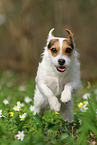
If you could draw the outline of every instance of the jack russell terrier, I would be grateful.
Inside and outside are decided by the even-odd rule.
[[[63,117],[64,120],[73,121],[74,117],[73,113],[73,109],[72,92],[75,91],[76,91],[81,88],[80,71],[80,64],[78,60],[78,57],[79,55],[75,48],[75,46],[72,32],[70,30],[66,29],[67,33],[68,31],[68,35],[66,38],[56,37],[55,38],[53,34],[52,33],[54,29],[55,28],[51,29],[48,35],[47,43],[45,49],[44,47],[44,52],[42,56],[42,60],[40,64],[39,62],[39,65],[36,78],[36,86],[34,98],[34,107],[35,107],[34,111],[34,115],[37,113],[43,115],[46,110],[49,109],[53,110],[60,113]]]

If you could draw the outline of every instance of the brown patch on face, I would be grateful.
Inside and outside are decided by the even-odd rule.
[[[70,44],[68,40],[63,40],[62,49],[62,53],[63,55],[67,55],[69,57],[72,55],[73,51],[73,49]]]
[[[67,38],[66,39],[67,43],[72,47],[73,50],[74,48],[74,44],[73,39]]]
[[[53,39],[49,42],[48,47],[49,54],[53,56],[54,57],[55,57],[59,54],[60,48],[60,44],[58,39]]]

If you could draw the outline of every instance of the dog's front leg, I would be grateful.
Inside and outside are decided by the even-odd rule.
[[[46,97],[49,103],[50,107],[50,109],[56,111],[60,111],[61,104],[59,102],[57,98],[53,93],[51,89],[49,88],[48,87],[45,83],[41,82],[37,84],[39,85],[38,86],[41,93],[42,93],[44,97]]]
[[[73,82],[66,84],[63,91],[62,90],[61,99],[60,100],[64,103],[65,103],[71,100],[72,96],[72,91],[77,89],[78,85],[77,87],[78,84],[76,82]]]

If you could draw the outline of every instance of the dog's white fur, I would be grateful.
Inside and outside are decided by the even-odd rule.
[[[54,37],[52,34],[53,29],[54,31],[54,27],[49,33],[46,46],[44,49],[43,58],[42,56],[42,61],[39,65],[36,78],[36,86],[34,100],[34,108],[35,106],[34,115],[37,113],[43,115],[46,110],[49,109],[60,112],[60,113],[63,117],[64,120],[72,121],[74,119],[73,110],[72,91],[74,90],[76,91],[81,88],[80,73],[80,64],[78,60],[78,52],[77,52],[74,47],[73,53],[71,57],[65,56],[67,55],[62,55],[62,41],[66,39],[67,38]],[[60,49],[61,47],[59,54],[55,57],[51,56],[48,52],[47,47],[51,39],[57,39],[55,38],[59,39],[60,45]],[[58,72],[56,68],[57,65],[58,67],[58,59],[60,58],[65,59],[66,72]]]

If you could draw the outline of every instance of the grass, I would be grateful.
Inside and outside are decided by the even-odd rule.
[[[80,90],[79,92],[74,98],[74,112],[75,118],[74,122],[69,122],[62,119],[61,115],[56,112],[50,110],[46,111],[44,116],[42,117],[38,115],[33,116],[33,109],[31,113],[30,106],[32,105],[33,107],[33,98],[35,85],[31,78],[27,78],[26,76],[24,80],[22,75],[22,77],[10,71],[0,73],[0,110],[2,110],[0,120],[0,145],[29,145],[27,144],[34,145],[72,145],[70,144],[79,145],[97,144],[97,140],[97,96],[96,92],[94,92],[97,88],[97,82],[92,82],[88,89],[87,86],[87,82],[83,82],[84,89]],[[81,97],[86,93],[90,93],[90,99],[87,99],[88,103],[86,112],[82,112],[78,106],[79,102],[87,101]],[[24,107],[22,107],[17,111],[16,111],[12,108],[16,106],[18,101],[19,101],[24,104]],[[32,99],[27,104],[25,101],[25,97],[27,96]],[[3,103],[4,99],[8,100],[9,104],[4,105],[6,104]],[[23,117],[21,122],[20,114],[21,115],[23,115],[24,113],[28,114]],[[19,135],[20,132],[24,134]]]

